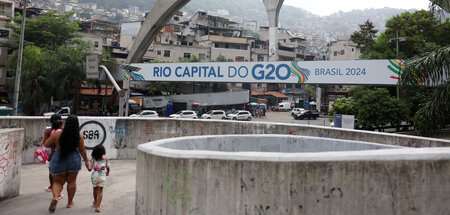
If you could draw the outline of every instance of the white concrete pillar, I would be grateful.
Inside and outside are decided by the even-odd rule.
[[[278,27],[279,13],[284,0],[262,0],[266,8],[269,24],[269,38],[270,36],[269,43],[269,61],[277,61],[278,59],[278,41],[277,37]]]

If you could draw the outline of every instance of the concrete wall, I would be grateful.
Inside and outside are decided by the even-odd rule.
[[[20,181],[21,172],[22,154],[21,156],[24,140],[24,129],[0,129],[0,201],[19,195]]]
[[[282,123],[248,122],[212,120],[180,120],[164,118],[154,119],[105,117],[80,117],[80,126],[87,122],[80,131],[85,135],[85,142],[86,146],[91,147],[101,143],[107,148],[107,157],[111,159],[136,159],[136,145],[156,140],[175,137],[205,135],[240,134],[282,134],[297,135],[372,142],[382,144],[413,147],[450,147],[450,141],[439,139],[365,131],[343,129],[319,126],[286,124]],[[47,125],[50,126],[49,117],[0,117],[0,128],[25,128],[25,133],[23,157],[23,163],[33,163],[37,162],[34,158],[34,152],[41,144],[43,140],[43,133]]]
[[[215,214],[219,215],[238,214],[256,214],[260,215],[273,214],[346,214],[351,215],[372,214],[447,214],[450,209],[448,189],[450,185],[448,174],[450,170],[450,148],[435,148],[413,149],[409,148],[309,153],[278,153],[276,147],[280,152],[280,146],[266,137],[257,136],[253,137],[243,136],[188,137],[161,140],[138,146],[137,173],[136,214]],[[213,145],[226,148],[228,144],[238,145],[253,142],[254,148],[236,152],[210,151],[198,150],[197,145]],[[288,144],[298,137],[299,142],[315,141],[320,138],[288,136],[276,136],[277,142]],[[168,145],[181,146],[180,142],[190,146],[189,150],[171,149]],[[329,145],[342,144],[337,140],[321,138],[321,141],[330,141]],[[264,148],[273,148],[272,152],[259,152]]]

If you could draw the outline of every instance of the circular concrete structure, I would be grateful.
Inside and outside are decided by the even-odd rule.
[[[287,135],[217,135],[211,136],[185,137],[160,140],[138,146],[137,165],[136,214],[265,214],[444,214],[450,211],[449,173],[450,169],[450,148],[407,148],[355,141]]]

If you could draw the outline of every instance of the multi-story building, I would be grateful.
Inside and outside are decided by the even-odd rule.
[[[353,43],[348,37],[338,36],[336,41],[332,41],[328,44],[327,59],[332,61],[339,60],[355,60],[359,58],[359,57],[362,53],[362,49],[358,48],[356,43]]]
[[[14,15],[14,1],[10,0],[0,0],[0,42],[11,42],[13,39],[11,30],[5,27],[5,23],[11,22],[11,19],[8,17]],[[8,48],[0,46],[0,104],[3,105],[12,103],[8,98],[8,92],[7,85],[10,80],[14,77],[8,77],[8,73],[7,70],[6,65],[8,54]]]

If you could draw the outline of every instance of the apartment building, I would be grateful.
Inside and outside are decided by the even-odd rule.
[[[5,23],[11,22],[11,19],[7,16],[13,16],[14,12],[14,1],[10,0],[0,0],[0,42],[10,42],[13,40],[11,31],[5,27]],[[9,101],[8,96],[8,91],[7,86],[8,82],[12,81],[12,77],[8,77],[8,73],[7,71],[6,64],[8,56],[8,48],[0,46],[0,105],[8,105],[13,101]]]
[[[359,59],[359,57],[362,53],[362,49],[358,48],[356,43],[353,43],[348,37],[338,36],[336,41],[331,41],[328,45],[327,56],[327,60],[335,61],[338,60],[354,60]]]

